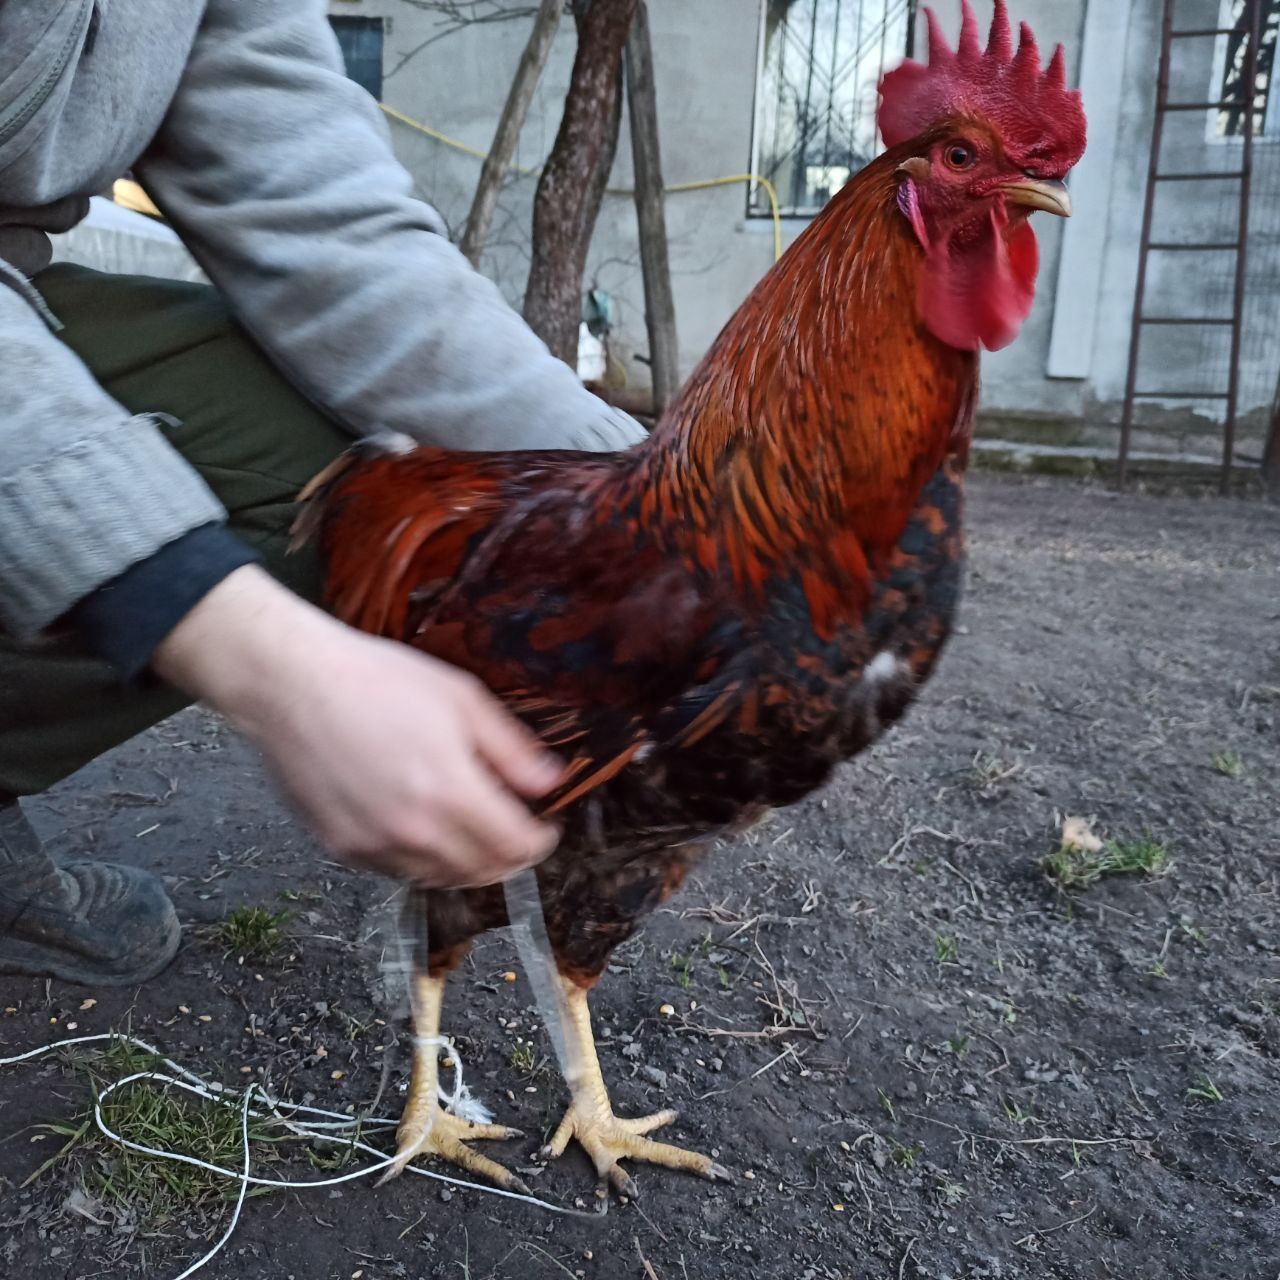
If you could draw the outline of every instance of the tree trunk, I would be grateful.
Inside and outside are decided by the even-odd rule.
[[[630,128],[635,175],[635,194],[655,411],[660,415],[677,392],[679,383],[676,321],[670,274],[654,76],[646,0],[640,0],[626,44],[625,59]]]
[[[541,175],[534,202],[532,260],[524,304],[524,317],[556,356],[575,366],[582,286],[588,248],[616,145],[620,68],[623,48],[638,0],[575,0],[575,16],[578,26],[578,47],[558,135]]]
[[[488,154],[483,166],[460,246],[463,253],[474,265],[478,264],[491,225],[502,183],[509,168],[537,85],[546,64],[559,24],[563,9],[563,0],[542,0],[532,31],[519,63]]]

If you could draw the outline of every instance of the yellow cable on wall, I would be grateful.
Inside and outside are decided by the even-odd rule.
[[[772,220],[775,262],[783,255],[781,218],[776,191],[770,180],[760,175],[747,173],[663,186],[666,193],[700,190],[740,183],[755,183],[765,192],[769,200]],[[378,103],[383,112],[392,119],[452,149],[482,160],[487,159],[487,153],[451,137],[383,103]],[[540,166],[535,168],[512,165],[514,171],[527,176],[535,176],[540,170]],[[609,187],[607,193],[615,195],[634,195],[634,188]]]

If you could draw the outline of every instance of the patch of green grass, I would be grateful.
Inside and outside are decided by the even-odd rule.
[[[693,965],[695,957],[691,955],[686,955],[680,952],[672,952],[671,957],[671,965],[675,973],[677,983],[683,989],[687,989],[691,986]]]
[[[1169,870],[1171,862],[1166,844],[1149,837],[1130,840],[1109,840],[1097,851],[1076,846],[1062,846],[1042,860],[1042,866],[1048,878],[1062,891],[1087,888],[1106,875],[1143,874],[1154,878]]]
[[[943,1204],[948,1207],[954,1207],[962,1202],[968,1195],[967,1188],[962,1184],[944,1180],[937,1185],[937,1193]]]
[[[1212,1079],[1205,1073],[1201,1073],[1196,1084],[1186,1090],[1187,1096],[1194,1100],[1215,1104],[1223,1101],[1224,1097]]]
[[[260,907],[244,905],[236,908],[227,915],[218,927],[217,936],[228,949],[241,954],[269,954],[279,947],[285,938],[281,926],[290,917],[287,910],[272,913]]]
[[[939,965],[958,962],[958,940],[954,937],[936,934],[934,942],[934,961]]]
[[[917,1159],[923,1153],[924,1147],[918,1144],[905,1145],[892,1138],[888,1138],[891,1147],[890,1158],[901,1167],[908,1169],[914,1167]]]
[[[1022,1126],[1035,1119],[1034,1113],[1030,1108],[1025,1108],[1015,1099],[1006,1098],[1003,1102],[1004,1109],[1008,1119],[1017,1125]]]
[[[92,1096],[87,1108],[67,1122],[45,1125],[46,1130],[68,1139],[64,1146],[38,1173],[63,1157],[80,1160],[85,1188],[100,1201],[115,1203],[141,1226],[151,1230],[184,1220],[190,1213],[213,1208],[239,1192],[236,1182],[200,1168],[136,1152],[113,1143],[95,1127],[93,1107],[106,1085],[136,1072],[163,1068],[158,1059],[124,1040],[111,1041],[103,1052],[73,1058],[73,1067],[87,1078]],[[101,1103],[103,1120],[109,1128],[135,1143],[190,1156],[233,1170],[241,1167],[243,1156],[240,1108],[218,1105],[148,1081],[140,1081],[112,1091]],[[256,1167],[270,1161],[273,1154],[260,1146],[290,1140],[267,1122],[249,1119],[249,1140],[258,1145],[253,1158]],[[271,1189],[254,1187],[248,1193],[253,1197]]]
[[[891,1120],[896,1119],[892,1101],[883,1090],[877,1087],[876,1091],[879,1102],[883,1110]]]
[[[1211,758],[1211,764],[1214,770],[1224,776],[1232,778],[1238,777],[1242,774],[1244,767],[1243,759],[1239,753],[1232,749],[1224,749],[1213,754]]]
[[[963,1056],[972,1040],[972,1036],[957,1031],[953,1036],[949,1037],[947,1044],[954,1056],[958,1058]]]
[[[537,1057],[534,1047],[528,1043],[520,1043],[512,1046],[509,1056],[510,1066],[516,1071],[523,1075],[532,1075],[537,1065]]]

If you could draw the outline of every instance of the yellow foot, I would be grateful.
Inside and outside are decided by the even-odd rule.
[[[419,1106],[412,1096],[398,1127],[396,1160],[379,1181],[385,1182],[399,1175],[410,1162],[421,1156],[434,1156],[447,1161],[474,1175],[486,1179],[500,1187],[523,1194],[530,1194],[527,1185],[507,1168],[473,1151],[466,1143],[479,1140],[505,1140],[523,1136],[522,1131],[498,1124],[476,1124],[447,1112],[433,1101]],[[431,1120],[430,1129],[426,1130],[427,1119]]]
[[[667,1109],[646,1117],[626,1119],[616,1117],[605,1104],[586,1108],[572,1103],[550,1142],[540,1152],[543,1159],[557,1158],[563,1154],[571,1138],[575,1138],[593,1160],[599,1179],[596,1195],[607,1201],[609,1184],[620,1194],[638,1199],[636,1183],[618,1162],[623,1159],[638,1160],[695,1173],[711,1180],[732,1180],[728,1170],[703,1155],[649,1139],[643,1135],[675,1121],[677,1112]]]

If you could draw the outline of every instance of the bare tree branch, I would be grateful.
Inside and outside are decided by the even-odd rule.
[[[678,351],[675,309],[671,283],[659,141],[655,83],[647,8],[644,0],[640,1],[625,46],[625,68],[635,176],[635,196],[644,287],[646,324],[649,340],[655,411],[660,415],[679,388]]]
[[[563,11],[563,0],[542,0],[531,34],[522,55],[499,121],[491,147],[482,169],[460,247],[473,266],[478,263],[491,222],[503,179],[508,170],[537,85],[548,58]]]
[[[528,18],[537,12],[536,7],[528,5],[510,6],[503,4],[501,0],[400,0],[409,7],[439,15],[439,25],[430,35],[404,54],[384,76],[384,81],[393,77],[427,48],[468,26]]]

